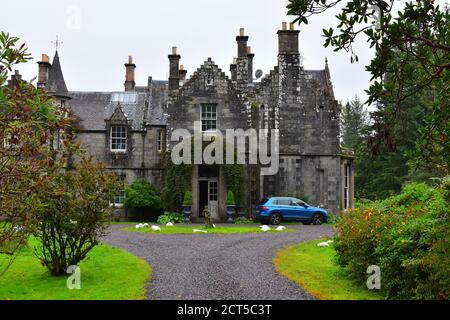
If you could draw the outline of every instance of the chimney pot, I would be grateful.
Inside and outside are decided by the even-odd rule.
[[[133,63],[133,59],[132,56],[128,56],[128,64],[132,64]]]
[[[287,23],[286,22],[282,22],[282,30],[287,30]]]
[[[244,28],[240,28],[240,36],[245,36],[245,29]]]
[[[290,30],[293,31],[295,30],[295,24],[294,23],[290,23]]]
[[[177,55],[177,47],[172,47],[172,55]]]
[[[184,65],[180,65],[180,70],[184,70]]]
[[[237,58],[233,58],[233,64],[235,64],[236,66],[237,62]]]
[[[246,48],[246,52],[247,54],[251,54],[251,46],[247,46]]]

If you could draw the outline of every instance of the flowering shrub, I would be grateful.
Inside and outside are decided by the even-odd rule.
[[[385,200],[363,204],[360,208],[351,210],[342,214],[336,225],[338,231],[335,245],[338,263],[346,268],[352,278],[363,284],[367,278],[366,270],[369,265],[378,265],[381,269],[381,289],[388,299],[448,299],[450,295],[450,259],[449,182],[444,182],[439,187],[433,188],[425,184],[412,184],[405,186],[401,194]]]

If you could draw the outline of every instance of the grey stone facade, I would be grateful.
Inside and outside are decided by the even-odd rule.
[[[307,70],[300,64],[299,43],[299,32],[283,23],[283,28],[278,32],[279,42],[278,65],[258,82],[253,79],[253,54],[247,45],[248,39],[242,28],[237,38],[237,56],[230,68],[230,78],[209,58],[189,77],[185,79],[186,71],[179,65],[181,57],[174,46],[169,57],[169,81],[156,81],[149,77],[148,84],[143,87],[136,86],[134,76],[136,67],[130,56],[126,65],[126,79],[123,92],[83,92],[67,91],[57,55],[52,65],[48,61],[48,57],[39,63],[39,84],[43,87],[50,84],[48,91],[69,105],[73,113],[79,120],[79,132],[76,139],[98,160],[106,163],[108,168],[121,174],[128,184],[139,177],[145,177],[160,189],[164,180],[163,156],[170,152],[176,142],[169,141],[173,130],[183,128],[193,132],[195,121],[201,121],[202,106],[214,106],[216,117],[215,128],[225,134],[225,129],[279,129],[280,169],[277,174],[270,176],[260,176],[258,166],[246,166],[247,175],[257,177],[246,189],[248,211],[263,196],[295,195],[303,197],[313,205],[321,205],[335,213],[353,205],[354,186],[353,181],[352,156],[340,149],[339,132],[339,106],[334,96],[327,61],[323,70]],[[192,172],[193,217],[201,216],[202,192],[218,193],[212,202],[215,206],[213,217],[218,221],[226,218],[225,201],[227,192],[223,170],[220,166],[215,173],[205,169],[205,165],[197,165]],[[126,136],[126,143],[121,144],[112,131],[116,127],[121,127],[120,135]],[[121,150],[114,150],[116,142],[121,146]],[[207,189],[202,182],[207,181]]]

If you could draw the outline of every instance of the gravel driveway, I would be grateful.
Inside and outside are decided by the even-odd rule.
[[[277,250],[287,245],[333,235],[332,226],[313,226],[293,225],[288,227],[296,229],[296,232],[278,233],[231,234],[220,235],[192,234],[160,235],[121,231],[120,229],[131,225],[112,225],[110,233],[103,242],[125,249],[146,260],[153,268],[151,281],[147,285],[148,298],[152,300],[165,299],[169,300],[184,299],[213,299],[217,300],[230,299],[256,300],[267,299],[283,300],[290,299],[315,299],[299,286],[276,272],[272,261]]]

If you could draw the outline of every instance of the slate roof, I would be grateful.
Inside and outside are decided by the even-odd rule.
[[[45,90],[56,95],[67,95],[68,91],[61,68],[59,58],[58,51],[56,51],[51,67],[48,74],[48,79],[45,86]]]
[[[150,94],[146,90],[132,91],[127,92],[136,94],[136,103],[130,103],[120,102],[121,107],[128,120],[131,120],[132,130],[144,130],[144,122],[149,125],[166,125],[166,117],[164,114],[164,110],[167,99],[167,81],[153,81]],[[71,91],[69,94],[72,98],[69,104],[74,116],[80,119],[79,123],[82,130],[105,130],[105,120],[111,117],[118,103],[110,100],[113,93],[125,93],[123,92],[87,92]]]
[[[321,86],[323,90],[329,94],[330,96],[334,98],[334,93],[332,85],[329,76],[329,72],[326,67],[325,69],[321,70],[305,70],[305,72],[308,77],[313,79],[317,81],[317,83]]]

